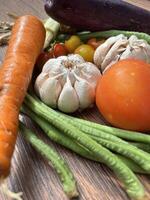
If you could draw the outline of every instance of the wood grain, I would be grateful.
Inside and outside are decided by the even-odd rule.
[[[8,180],[9,185],[12,190],[17,192],[22,191],[24,200],[68,200],[62,190],[61,185],[58,178],[56,173],[48,163],[28,144],[24,140],[19,133],[19,135],[13,159],[12,164],[11,174]],[[111,171],[106,167],[100,164],[86,160],[82,158],[70,151],[65,149],[64,148],[49,141],[49,140],[37,126],[29,120],[26,119],[26,124],[30,127],[42,138],[49,144],[55,147],[60,154],[65,158],[72,170],[76,178],[80,195],[79,200],[129,200],[123,189],[120,187],[119,182]],[[28,14],[32,14],[44,19],[46,15],[43,8],[43,0],[0,0],[0,19],[5,21],[11,19],[5,14],[8,12],[13,12],[19,15]],[[94,107],[88,111],[85,111],[82,115],[83,118],[98,122],[103,124],[103,121],[98,112]],[[133,3],[150,10],[150,0],[129,0],[129,2]],[[139,176],[145,186],[150,200],[150,188],[149,181],[148,177],[144,176]],[[5,52],[5,47],[0,48],[0,60],[2,60]],[[0,194],[0,200],[9,200],[1,192]]]
[[[125,1],[133,4],[134,5],[141,7],[145,9],[150,10],[150,0],[123,0]]]

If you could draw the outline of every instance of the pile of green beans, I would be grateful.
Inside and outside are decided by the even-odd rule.
[[[23,105],[22,110],[21,110],[23,113],[28,115],[33,121],[37,123],[40,127],[51,140],[69,149],[81,156],[89,159],[95,161],[102,162],[99,157],[95,155],[90,151],[79,144],[74,140],[70,139],[70,138],[63,134],[55,127],[42,118],[37,115],[28,108],[27,106]],[[124,157],[118,154],[117,155],[118,157],[135,172],[137,173],[144,174],[148,173],[135,164],[131,159],[124,158]]]
[[[22,111],[30,116],[43,130],[49,137],[52,140],[68,148],[82,156],[105,164],[114,171],[114,172],[123,183],[128,194],[132,199],[141,199],[145,197],[145,191],[142,185],[136,176],[133,171],[141,173],[150,173],[150,154],[144,150],[139,146],[139,143],[143,145],[148,144],[150,140],[150,136],[141,133],[126,131],[98,124],[84,120],[72,117],[53,110],[41,102],[39,99],[35,98],[28,94],[26,97]],[[130,135],[133,133],[132,138]]]

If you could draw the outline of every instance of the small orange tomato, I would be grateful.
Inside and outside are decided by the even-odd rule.
[[[96,104],[99,110],[107,121],[113,125],[117,127],[130,130],[143,131],[150,131],[150,65],[142,61],[138,60],[131,59],[127,59],[118,62],[111,67],[111,68],[107,70],[99,81],[96,92]]]
[[[105,42],[105,40],[104,39],[100,40],[97,40],[96,38],[92,38],[88,40],[87,44],[91,46],[95,49],[99,46]]]

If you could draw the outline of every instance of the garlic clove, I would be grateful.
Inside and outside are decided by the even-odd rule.
[[[103,61],[110,49],[118,40],[123,39],[128,39],[122,34],[120,34],[120,35],[112,37],[111,37],[108,39],[101,45],[95,50],[94,57],[94,63],[99,67],[101,67],[101,65]]]
[[[130,57],[131,53],[131,49],[130,45],[127,45],[127,46],[124,52],[121,54],[120,59],[120,60],[125,59]]]
[[[68,113],[72,113],[76,111],[78,109],[79,105],[79,100],[77,95],[74,89],[71,84],[69,77],[67,77],[67,80],[60,94],[58,101],[58,109],[64,112]]]
[[[79,79],[81,80],[76,80],[74,87],[79,99],[79,107],[80,109],[84,109],[88,107],[94,103],[95,97],[95,88],[89,83],[85,80],[83,79]]]
[[[142,60],[146,60],[146,55],[145,51],[143,51],[138,47],[135,49],[131,49],[133,48],[128,45],[126,49],[122,54],[120,58],[120,60],[126,59],[129,58],[133,58]]]
[[[113,60],[117,62],[120,58],[120,56],[125,50],[128,43],[128,39],[126,38],[121,38],[117,40],[110,49],[104,59],[102,63],[101,64],[101,71],[103,72],[107,66],[108,69],[108,64],[109,66],[112,61],[113,63]]]
[[[53,108],[56,108],[57,106],[57,101],[60,94],[62,87],[61,89],[61,85],[58,80],[52,77],[53,78],[50,78],[46,79],[40,87],[39,90],[40,97],[43,102]]]
[[[45,64],[43,68],[43,72],[50,73],[60,73],[65,72],[65,69],[63,65],[59,59],[58,62],[56,58],[54,62],[53,59],[51,59],[48,61],[49,62]],[[51,61],[53,62],[50,62]]]
[[[48,78],[48,74],[46,73],[43,73],[39,74],[39,75],[36,79],[34,87],[35,91],[38,96],[40,96],[39,90],[42,85],[47,78]]]
[[[108,64],[110,65],[107,65],[107,68],[106,66],[102,73],[103,74],[114,64],[120,60],[120,55],[116,55],[116,57]]]
[[[74,75],[73,70],[72,70],[68,72],[68,76],[70,80],[72,87],[74,84],[76,79],[75,79]]]
[[[79,77],[86,80],[95,87],[96,87],[97,83],[98,80],[101,75],[100,71],[97,67],[97,66],[92,63],[88,62],[85,62],[85,63],[77,65],[77,68],[72,71]]]
[[[66,70],[62,64],[60,60],[58,62],[57,59],[49,59],[49,61],[47,61],[43,67],[42,73],[48,73],[49,77],[55,77],[60,75],[66,73]]]
[[[129,39],[129,43],[126,49],[123,53],[120,58],[122,61],[122,59],[133,58],[143,60],[149,63],[150,61],[150,46],[145,40],[139,39],[134,35],[132,35]]]
[[[49,73],[51,71],[55,70],[56,67],[59,68],[61,64],[59,61],[56,60],[58,59],[52,58],[50,59],[45,63],[43,67],[42,72]]]

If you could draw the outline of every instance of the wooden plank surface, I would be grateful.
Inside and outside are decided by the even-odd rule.
[[[9,185],[12,190],[17,192],[22,191],[24,200],[68,200],[62,190],[61,185],[57,176],[55,172],[42,157],[38,155],[26,141],[19,135],[13,159],[12,164],[11,174],[8,180]],[[54,145],[59,153],[63,156],[68,163],[72,170],[77,181],[78,187],[80,194],[79,200],[128,200],[127,196],[121,187],[120,188],[119,182],[115,177],[113,173],[106,167],[100,164],[86,160],[76,155],[70,151],[63,148],[58,145],[52,143],[45,137],[40,129],[28,120],[27,123],[29,127],[33,128],[33,130],[49,144]],[[8,12],[13,12],[19,15],[28,14],[32,14],[37,16],[43,19],[46,17],[43,6],[43,0],[0,0],[0,20],[10,20],[6,14]],[[101,123],[103,122],[98,112],[95,108],[90,109],[90,110],[83,113],[82,116],[84,118]],[[150,10],[150,0],[130,0],[128,1]],[[148,177],[144,176],[139,176],[144,185],[146,189],[150,200],[150,187]],[[0,49],[0,60],[2,61],[5,51],[4,47]],[[0,200],[6,200],[8,199],[0,192]]]

